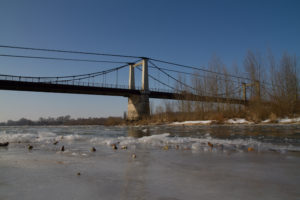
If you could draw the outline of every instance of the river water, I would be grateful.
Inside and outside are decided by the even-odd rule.
[[[300,199],[300,125],[211,125],[207,126],[158,126],[120,127],[91,126],[27,127],[0,127],[0,142],[10,142],[9,147],[0,147],[0,199],[41,199],[46,200],[51,199],[158,199],[162,200],[195,199],[273,199]],[[118,149],[111,148],[114,143]],[[95,147],[96,151],[91,151],[91,147]],[[33,147],[30,151],[28,145]],[[64,145],[64,151],[60,150]]]

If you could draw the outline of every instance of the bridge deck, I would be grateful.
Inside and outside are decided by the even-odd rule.
[[[119,96],[128,97],[132,95],[141,95],[145,93],[141,90],[137,90],[118,88],[99,87],[91,86],[74,85],[62,84],[51,83],[37,82],[15,81],[7,80],[0,80],[0,90],[9,90],[22,91],[41,92],[62,93],[79,94],[100,95]],[[237,104],[246,104],[249,102],[244,100],[220,97],[202,96],[192,94],[176,93],[156,91],[149,91],[149,97],[152,98],[162,99],[187,100],[196,101],[211,102],[215,102]]]

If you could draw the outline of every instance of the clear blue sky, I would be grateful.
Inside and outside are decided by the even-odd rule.
[[[296,0],[269,1],[216,0],[177,1],[173,0],[118,0],[97,1],[87,0],[25,0],[0,0],[0,44],[44,48],[66,49],[121,54],[148,56],[185,64],[199,66],[206,66],[213,54],[217,54],[227,66],[235,62],[242,68],[242,63],[248,49],[264,53],[269,47],[278,58],[285,50],[294,55],[300,53],[300,1]],[[114,97],[79,95],[4,91],[0,91],[0,121],[5,121],[9,119],[18,119],[22,117],[33,119],[40,117],[57,116],[69,114],[73,117],[98,117],[111,115],[120,116],[127,110],[127,99],[122,97]],[[54,75],[78,74],[86,72],[100,71],[107,66],[96,63],[79,63],[29,60],[0,57],[0,73],[4,74],[25,75],[41,75],[45,76]],[[26,52],[9,50],[0,48],[0,53],[23,54],[29,54]],[[126,83],[128,74],[122,73],[121,77]],[[56,56],[62,55],[50,54]]]

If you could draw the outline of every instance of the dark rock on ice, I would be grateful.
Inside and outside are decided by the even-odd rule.
[[[126,147],[125,145],[120,148],[126,150],[127,149],[127,145]]]
[[[95,152],[96,150],[95,146],[94,148],[93,146],[91,149],[91,152]]]
[[[5,143],[0,143],[0,147],[7,147],[9,144],[9,142],[3,142]]]

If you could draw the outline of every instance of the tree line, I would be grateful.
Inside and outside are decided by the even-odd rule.
[[[6,122],[2,122],[1,121],[0,126],[39,126],[60,125],[117,125],[122,123],[123,119],[121,117],[117,117],[97,118],[80,118],[74,119],[69,115],[65,115],[67,116],[60,116],[56,118],[51,117],[45,118],[39,118],[39,120],[34,121],[29,119],[23,118],[20,119],[15,121],[13,120],[9,120]]]
[[[287,53],[283,53],[280,59],[276,59],[270,50],[265,54],[249,50],[246,54],[243,63],[243,67],[238,67],[237,63],[230,67],[226,66],[218,56],[214,55],[209,62],[208,69],[218,73],[214,74],[206,72],[200,74],[199,71],[195,71],[189,80],[183,75],[179,75],[180,83],[177,83],[176,87],[179,91],[183,91],[188,95],[192,93],[202,96],[213,96],[228,99],[228,103],[219,102],[186,101],[184,97],[175,101],[165,101],[160,105],[155,107],[151,106],[152,119],[167,121],[196,120],[199,119],[219,119],[221,122],[223,118],[242,117],[255,121],[269,118],[273,119],[279,117],[292,116],[300,114],[299,83],[300,79],[300,70],[296,55],[291,55]],[[229,99],[243,99],[247,100],[248,104],[244,105],[231,104]],[[245,79],[237,77],[245,77]]]

